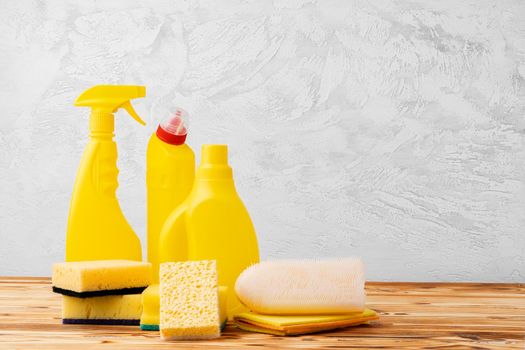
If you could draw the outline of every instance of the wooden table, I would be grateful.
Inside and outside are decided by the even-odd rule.
[[[142,348],[146,349],[169,348],[189,349],[200,348],[248,349],[252,348],[323,349],[487,349],[516,349],[525,350],[525,285],[507,284],[427,283],[367,283],[368,305],[380,313],[381,319],[371,324],[331,332],[295,337],[279,337],[242,331],[229,324],[220,339],[207,341],[164,342],[159,339],[158,332],[141,332],[138,327],[117,326],[62,325],[60,318],[60,296],[52,293],[49,278],[0,277],[0,349],[85,349],[90,348],[123,349]]]

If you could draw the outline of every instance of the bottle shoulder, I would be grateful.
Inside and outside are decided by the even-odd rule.
[[[234,191],[233,193],[228,191],[223,193],[200,191],[195,191],[195,187],[194,190],[187,198],[187,205],[188,213],[203,213],[206,217],[207,213],[219,213],[222,215],[230,215],[227,213],[248,213],[240,197]]]
[[[203,247],[198,242],[202,239],[205,245],[209,245],[220,237],[220,239],[223,243],[233,239],[237,242],[242,242],[253,241],[256,239],[254,226],[250,216],[246,208],[240,199],[232,198],[208,198],[192,203],[188,207],[185,216],[189,240],[194,243],[194,246]]]
[[[194,153],[191,147],[185,143],[181,145],[172,145],[165,142],[161,140],[153,133],[148,143],[147,150],[147,154],[148,160],[151,158],[165,158],[186,159],[194,161],[195,157]]]

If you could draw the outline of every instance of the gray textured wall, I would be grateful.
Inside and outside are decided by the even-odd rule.
[[[251,212],[258,233],[263,258],[362,255],[368,267],[369,280],[428,280],[525,281],[525,117],[525,3],[521,1],[262,1],[167,1],[0,1],[0,274],[49,275],[51,262],[62,260],[69,199],[81,153],[87,139],[88,110],[71,107],[74,99],[85,88],[98,83],[145,84],[148,89],[148,99],[134,104],[149,125],[144,129],[121,113],[116,119],[120,174],[118,194],[127,217],[144,241],[145,233],[145,146],[160,116],[151,112],[161,99],[172,99],[192,113],[190,143],[199,154],[201,143],[228,142],[238,190]]]

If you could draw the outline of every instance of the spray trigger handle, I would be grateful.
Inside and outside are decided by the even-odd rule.
[[[120,107],[124,108],[134,119],[142,125],[144,125],[146,124],[140,117],[136,112],[132,106],[130,102],[131,101],[125,101]]]

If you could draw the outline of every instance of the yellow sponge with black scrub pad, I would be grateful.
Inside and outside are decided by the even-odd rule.
[[[168,340],[201,339],[212,339],[220,336],[220,317],[218,283],[218,273],[215,259],[201,261],[169,262],[160,264],[160,334],[162,339]]]
[[[53,265],[53,269],[52,284],[54,292],[79,298],[111,295],[134,294],[140,294],[151,283],[152,277],[152,267],[150,263],[137,261],[125,260],[99,260],[97,261],[85,261],[58,263]]]
[[[86,324],[121,325],[138,325],[142,310],[141,294],[129,294],[127,295],[117,295],[83,298],[79,298],[67,296],[63,296],[62,309],[62,320],[63,324]]]
[[[159,331],[159,322],[160,314],[159,316],[160,309],[159,284],[152,284],[142,292],[142,300],[143,310],[140,319],[140,326],[141,330],[148,331]]]
[[[234,316],[235,325],[244,330],[282,336],[288,336],[305,334],[325,331],[362,324],[379,318],[375,311],[366,308],[363,312],[343,315],[291,315],[287,316],[279,315],[264,315],[251,312],[239,314]]]

